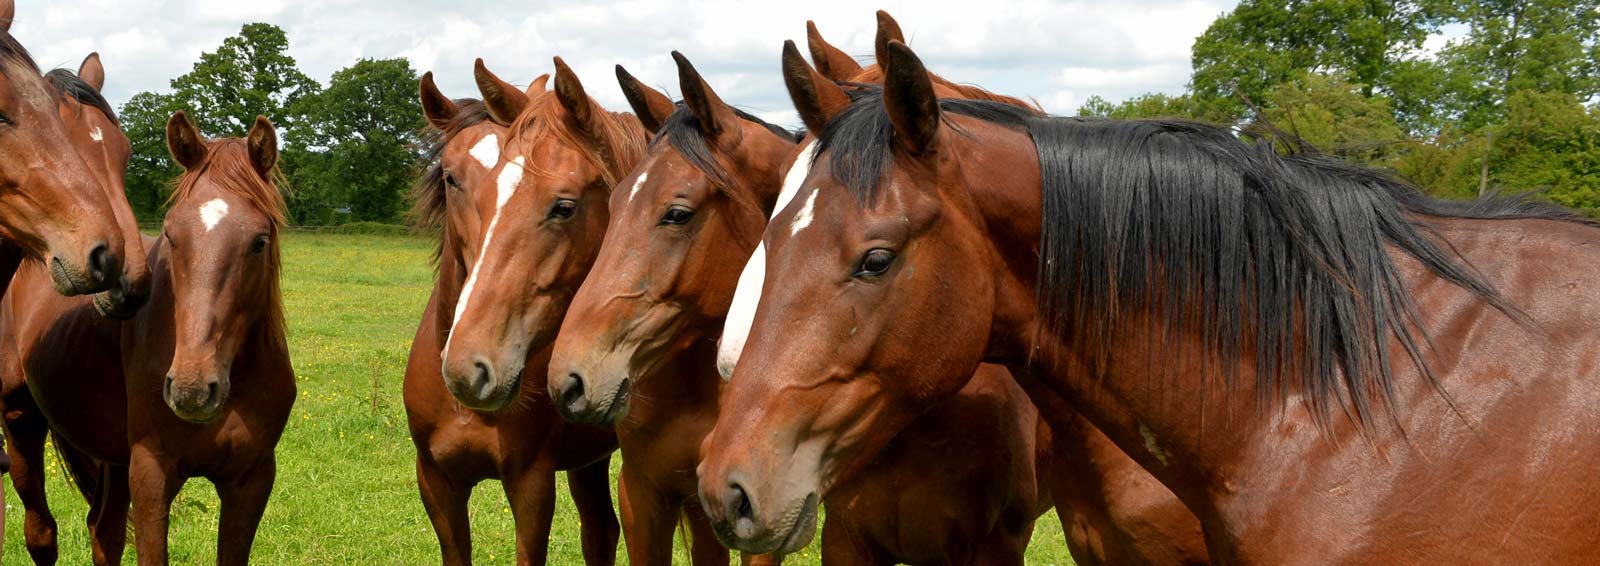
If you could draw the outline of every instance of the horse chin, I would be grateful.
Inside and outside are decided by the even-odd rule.
[[[776,554],[783,555],[793,554],[806,546],[814,539],[817,528],[819,502],[817,493],[811,493],[803,503],[799,515],[795,520],[788,534],[780,544]]]
[[[106,318],[114,320],[127,320],[133,318],[147,301],[148,296],[127,294],[120,286],[94,296],[93,303],[98,313]]]

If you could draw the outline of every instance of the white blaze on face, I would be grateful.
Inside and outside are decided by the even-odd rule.
[[[633,186],[629,194],[628,200],[630,203],[645,184],[648,177],[648,172],[641,172],[636,182]]]
[[[198,210],[202,222],[205,228],[206,232],[210,232],[229,212],[229,206],[226,201],[220,198],[216,198],[201,205]]]
[[[469,155],[475,158],[484,168],[492,170],[499,162],[500,154],[500,150],[498,138],[495,134],[489,134],[483,138],[469,151]]]
[[[818,192],[817,189],[811,190],[803,208],[797,213],[795,218],[791,227],[791,236],[796,235],[811,224],[813,220],[813,213]]]
[[[459,322],[468,305],[486,252],[490,247],[494,233],[504,207],[515,193],[523,177],[525,161],[523,157],[519,156],[505,166],[498,177],[496,185],[496,209],[489,223],[477,258],[472,267],[458,299],[452,322],[451,333]],[[441,356],[447,357],[451,340],[448,337]]]
[[[725,380],[730,378],[748,337],[762,290],[765,277],[766,257],[764,243],[760,243],[741,274],[727,318],[718,351],[718,369]],[[808,175],[816,145],[811,141],[797,156],[784,179],[784,183],[774,209],[774,215],[786,209],[796,197],[803,182]]]
[[[91,130],[90,135],[92,140],[98,143],[103,142],[104,137],[102,129],[97,126]]]

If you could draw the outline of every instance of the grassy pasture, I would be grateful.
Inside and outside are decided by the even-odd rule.
[[[433,275],[429,259],[433,243],[421,238],[365,235],[290,234],[284,245],[283,291],[300,396],[279,450],[279,478],[254,548],[254,563],[272,565],[422,565],[438,563],[437,543],[420,502],[414,478],[414,450],[408,436],[400,391],[406,357]],[[182,565],[215,563],[218,498],[208,482],[190,481],[174,503],[171,533],[172,563]],[[471,508],[475,562],[488,565],[512,563],[514,544],[511,514],[497,482],[485,482],[475,490]],[[58,524],[62,564],[89,564],[84,505],[55,461],[49,462],[49,493]],[[562,482],[550,547],[551,565],[581,564],[576,514]],[[1070,564],[1060,524],[1052,512],[1040,520],[1028,557],[1028,564]],[[5,563],[26,564],[22,507],[9,487],[6,491]],[[814,545],[785,563],[807,565],[820,563]],[[131,540],[123,563],[134,564]],[[680,545],[676,563],[688,563]],[[619,547],[619,565],[627,562]]]

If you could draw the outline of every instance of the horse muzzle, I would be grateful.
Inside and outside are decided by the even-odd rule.
[[[216,421],[220,416],[229,394],[229,383],[225,376],[216,373],[204,378],[177,378],[169,372],[164,381],[163,388],[163,399],[177,416],[187,421],[204,424]]]

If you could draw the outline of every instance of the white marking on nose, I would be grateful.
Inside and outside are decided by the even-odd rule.
[[[487,169],[491,169],[498,164],[500,156],[500,150],[498,138],[495,134],[490,134],[482,138],[468,153]]]
[[[630,203],[640,190],[645,184],[648,177],[648,172],[641,172],[636,182],[630,191],[628,200]]]
[[[725,379],[729,379],[740,356],[753,324],[754,315],[760,299],[765,277],[766,253],[762,242],[747,262],[741,274],[727,318],[718,351],[718,370]],[[809,142],[798,154],[785,177],[784,182],[774,209],[774,214],[787,208],[799,193],[800,186],[808,175],[816,145]]]
[[[442,359],[447,358],[453,333],[468,305],[486,253],[490,246],[499,220],[504,207],[518,188],[523,176],[525,162],[524,157],[519,156],[504,167],[497,178],[496,191],[496,209],[487,228],[478,256],[471,268],[468,278],[463,287],[455,309],[450,334],[442,351]]]
[[[103,142],[104,137],[102,129],[96,125],[90,133],[90,136],[92,140],[98,143]]]
[[[217,198],[202,204],[199,208],[199,215],[207,233],[211,230],[229,213],[229,205],[222,198]]]

